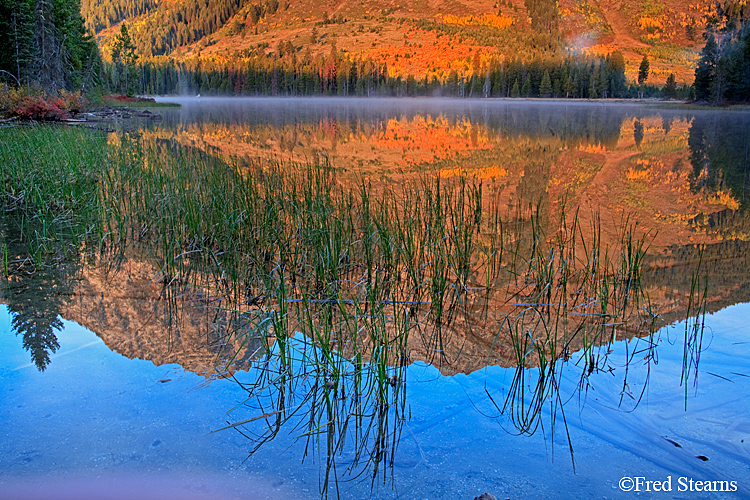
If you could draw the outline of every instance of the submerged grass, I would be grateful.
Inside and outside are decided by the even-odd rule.
[[[344,180],[328,164],[286,164],[262,160],[223,160],[199,150],[170,141],[140,139],[126,134],[105,136],[68,127],[0,128],[0,153],[6,210],[20,221],[33,259],[40,261],[63,239],[73,254],[87,248],[114,251],[135,245],[150,248],[162,271],[156,279],[166,287],[191,286],[225,299],[245,325],[225,342],[244,345],[253,337],[266,347],[260,378],[247,387],[250,407],[260,412],[267,429],[252,438],[260,445],[273,437],[285,423],[293,420],[325,465],[322,492],[338,479],[335,457],[350,438],[359,450],[347,468],[355,478],[368,463],[374,480],[392,462],[405,406],[405,366],[417,357],[444,367],[460,363],[464,347],[456,337],[475,330],[491,332],[486,361],[505,351],[518,371],[508,392],[488,396],[521,434],[536,432],[548,412],[553,426],[559,410],[565,420],[559,386],[563,363],[576,352],[584,390],[592,373],[610,370],[607,347],[620,336],[651,336],[656,329],[656,318],[641,285],[641,271],[649,240],[629,218],[622,221],[617,242],[605,244],[598,216],[585,228],[578,210],[559,209],[560,219],[551,223],[542,202],[508,211],[483,189],[482,181],[426,175],[397,186],[372,185],[368,179]],[[15,272],[5,245],[2,255],[3,273]],[[227,424],[237,429],[256,417]],[[700,339],[690,332],[691,345],[700,345]]]

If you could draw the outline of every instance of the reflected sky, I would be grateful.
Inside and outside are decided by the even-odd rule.
[[[621,477],[639,475],[652,479],[672,477],[675,490],[680,476],[700,480],[737,480],[739,496],[749,494],[746,483],[750,436],[747,393],[750,386],[748,329],[742,320],[750,311],[744,304],[707,317],[708,347],[704,352],[697,387],[690,387],[688,409],[684,412],[680,376],[682,359],[681,324],[660,331],[658,367],[641,362],[632,363],[625,404],[621,404],[622,372],[598,374],[584,392],[578,392],[576,366],[570,363],[559,381],[574,455],[575,473],[564,434],[563,413],[557,412],[555,430],[519,437],[508,417],[499,415],[488,394],[499,400],[514,376],[514,370],[493,366],[470,374],[444,378],[436,368],[415,362],[406,373],[409,411],[391,467],[375,480],[339,475],[341,498],[365,498],[391,498],[472,498],[485,490],[504,497],[567,498],[628,498],[616,488]],[[0,316],[0,372],[5,393],[0,406],[3,438],[0,445],[0,498],[125,498],[122,491],[133,491],[147,498],[213,498],[318,498],[320,456],[310,455],[302,462],[306,440],[295,431],[283,432],[248,459],[251,442],[232,429],[210,434],[228,421],[228,411],[248,396],[234,380],[206,380],[175,365],[157,366],[147,360],[132,360],[112,351],[94,333],[65,320],[59,348],[46,372],[37,372],[11,329],[7,307]],[[357,440],[350,440],[337,460],[341,472],[350,465]],[[647,376],[651,379],[642,402],[633,410],[627,399],[640,390]],[[619,359],[640,345],[635,341],[613,343]],[[249,423],[245,432],[262,431],[265,422]],[[237,378],[247,384],[255,375],[252,369]],[[131,490],[113,491],[116,484],[131,484]]]

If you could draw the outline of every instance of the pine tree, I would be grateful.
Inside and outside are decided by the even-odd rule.
[[[519,86],[518,79],[516,79],[512,87],[510,97],[515,98],[521,97],[520,96],[520,91]]]
[[[709,33],[706,40],[706,43],[701,53],[701,57],[695,71],[695,80],[694,84],[696,100],[703,101],[709,101],[714,100],[715,96],[713,96],[716,65],[718,53],[718,44],[713,33]]]
[[[668,99],[672,99],[676,98],[677,94],[677,88],[675,75],[672,72],[668,77],[665,85],[662,90],[664,96]]]
[[[530,76],[527,75],[527,76],[522,87],[520,91],[522,96],[525,97],[529,97],[531,92],[531,87]]]
[[[650,66],[649,61],[647,55],[644,55],[639,68],[637,80],[640,87],[639,92],[639,98],[643,98],[643,86],[648,79]]]
[[[575,91],[575,82],[573,78],[574,77],[569,76],[568,77],[565,83],[565,90],[566,98],[570,98]]]
[[[122,23],[120,31],[120,35],[116,36],[112,47],[112,59],[115,65],[119,86],[119,91],[133,97],[135,91],[135,84],[137,77],[137,72],[135,66],[138,57],[135,53],[135,47],[129,34],[126,24]]]
[[[547,98],[551,97],[552,93],[552,88],[551,79],[548,71],[545,70],[541,81],[539,89],[540,97]]]
[[[607,56],[606,61],[610,78],[610,86],[611,93],[610,97],[615,97],[622,96],[626,89],[625,66],[624,54],[618,49]]]
[[[587,90],[589,100],[590,99],[597,99],[598,95],[595,83],[596,83],[596,79],[592,75],[589,82],[589,86]]]
[[[80,0],[0,0],[0,68],[2,72],[11,74],[15,83],[37,84],[49,90],[66,89],[71,90],[81,85],[94,72],[98,73],[99,54],[95,42],[86,34],[83,19],[80,13]]]
[[[26,71],[28,65],[34,56],[33,45],[34,20],[33,15],[33,2],[29,0],[0,0],[0,40],[4,40],[0,45],[0,70],[5,73],[5,76],[9,75],[14,83],[19,84],[29,76]],[[0,79],[5,80],[2,74]]]
[[[647,55],[644,55],[639,67],[638,76],[638,81],[639,85],[642,85],[648,80],[650,68],[650,64]]]

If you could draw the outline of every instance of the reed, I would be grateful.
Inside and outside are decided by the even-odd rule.
[[[2,262],[3,275],[6,279],[10,276],[9,257],[8,248],[8,244],[4,242],[2,245]]]
[[[680,384],[684,386],[684,400],[685,410],[687,410],[689,383],[692,377],[694,387],[697,386],[698,376],[698,371],[703,344],[703,336],[705,325],[705,315],[707,311],[708,295],[708,278],[707,273],[701,278],[701,268],[703,264],[703,254],[705,247],[701,247],[697,267],[692,273],[690,290],[685,320],[685,325],[682,366]]]

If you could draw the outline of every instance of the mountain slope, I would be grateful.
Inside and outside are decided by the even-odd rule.
[[[305,54],[327,56],[333,46],[350,55],[386,64],[393,75],[437,78],[443,82],[452,71],[469,75],[475,58],[488,65],[493,56],[500,60],[546,58],[570,51],[580,51],[601,56],[619,49],[624,53],[628,80],[634,80],[642,57],[646,54],[651,61],[651,83],[663,84],[670,72],[676,73],[678,83],[691,83],[709,1],[701,0],[688,4],[675,0],[562,0],[557,4],[544,0],[418,0],[407,5],[391,0],[330,0],[326,2],[301,0],[83,0],[83,11],[89,29],[96,30],[106,59],[112,38],[117,34],[119,21],[127,23],[142,61],[195,60],[223,63],[255,53],[281,53],[291,47],[301,57]]]

